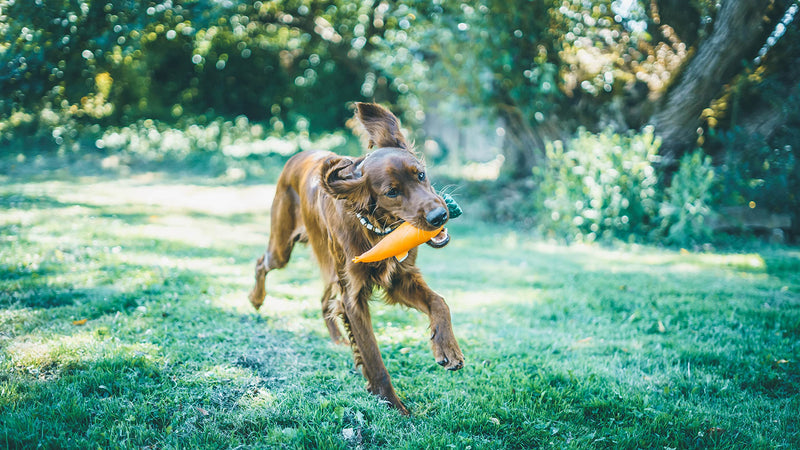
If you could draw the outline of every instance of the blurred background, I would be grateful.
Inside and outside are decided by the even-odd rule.
[[[616,0],[485,0],[477,2],[292,0],[254,1],[216,0],[0,0],[0,170],[7,173],[21,166],[43,171],[76,161],[113,174],[169,167],[189,168],[226,182],[272,181],[288,155],[311,147],[358,155],[364,149],[348,127],[354,101],[377,101],[393,109],[443,185],[454,185],[457,199],[476,202],[475,212],[493,220],[504,220],[564,241],[619,239],[698,247],[730,235],[757,235],[779,242],[795,241],[800,231],[800,38],[795,17],[799,3],[787,0]]]

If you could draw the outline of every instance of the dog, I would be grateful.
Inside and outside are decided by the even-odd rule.
[[[420,229],[433,231],[443,226],[450,218],[445,202],[432,188],[423,164],[410,149],[396,116],[380,105],[371,103],[356,103],[355,118],[363,125],[371,152],[365,156],[354,158],[321,151],[306,151],[296,154],[288,160],[278,180],[271,211],[271,227],[267,250],[255,263],[255,286],[249,294],[250,303],[258,310],[265,300],[265,278],[271,270],[283,268],[288,262],[295,243],[308,242],[321,270],[324,286],[321,302],[323,317],[331,338],[335,343],[344,341],[335,319],[341,317],[354,355],[356,367],[361,366],[368,391],[384,400],[405,415],[410,414],[395,392],[374,335],[368,303],[375,288],[382,288],[386,302],[414,308],[429,315],[432,351],[436,362],[450,371],[463,368],[464,357],[453,332],[449,308],[442,297],[429,288],[415,264],[418,249],[412,249],[403,261],[393,258],[371,263],[353,263],[352,259],[369,249],[403,221]],[[427,243],[438,248],[449,243],[449,235],[443,230]]]

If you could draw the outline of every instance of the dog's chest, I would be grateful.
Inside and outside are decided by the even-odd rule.
[[[371,284],[387,289],[391,287],[398,273],[403,270],[401,263],[396,260],[397,259],[393,257],[379,262],[366,264],[363,266],[366,273],[366,277]]]

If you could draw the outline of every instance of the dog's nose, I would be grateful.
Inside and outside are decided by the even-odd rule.
[[[442,207],[437,207],[426,214],[426,219],[429,224],[435,227],[442,226],[446,222],[448,218],[448,214],[446,209]]]

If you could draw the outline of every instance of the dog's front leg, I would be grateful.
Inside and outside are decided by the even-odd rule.
[[[408,416],[409,412],[397,396],[391,383],[390,377],[382,359],[380,352],[373,330],[368,305],[368,301],[370,293],[368,289],[363,289],[354,295],[347,295],[343,298],[345,309],[345,323],[352,340],[354,340],[354,351],[356,355],[356,364],[361,363],[364,376],[368,382],[367,389],[373,394],[386,400],[403,414]]]
[[[435,359],[438,364],[449,370],[458,370],[462,368],[464,363],[464,357],[453,332],[449,307],[441,296],[428,287],[421,275],[418,271],[412,271],[403,275],[399,275],[393,282],[388,294],[393,301],[412,307],[428,315],[430,322],[432,351]]]

